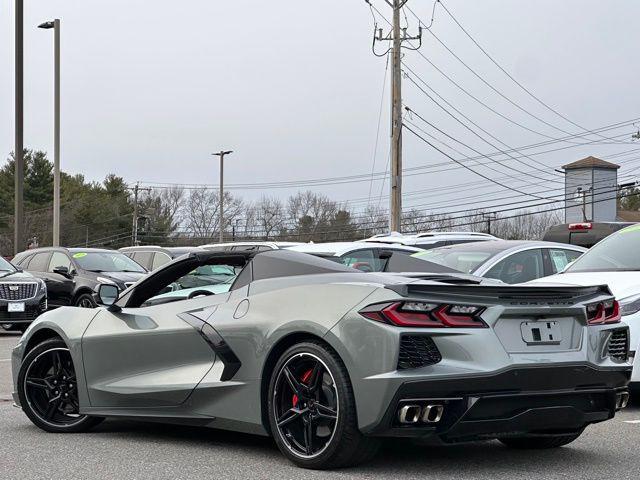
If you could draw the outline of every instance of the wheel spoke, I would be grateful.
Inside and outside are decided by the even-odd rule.
[[[54,351],[52,355],[53,355],[53,366],[54,374],[59,376],[62,372],[63,368],[61,359],[58,351]]]
[[[302,410],[295,408],[291,408],[278,418],[277,423],[278,427],[282,427],[298,419],[302,418],[302,414],[306,412],[306,409]]]
[[[321,418],[336,420],[337,418],[337,412],[334,410],[326,406],[320,404],[316,404],[316,407],[318,411],[318,416]]]
[[[45,379],[39,378],[27,378],[26,380],[26,384],[31,387],[37,388],[39,389],[48,390],[50,387]]]
[[[283,372],[288,383],[296,395],[303,396],[305,392],[302,384],[298,381],[290,370],[288,366],[283,369]]]
[[[309,379],[308,388],[310,392],[315,393],[320,387],[322,382],[323,374],[323,368],[320,362],[316,362]]]
[[[306,454],[311,456],[313,453],[313,448],[314,426],[312,420],[308,418],[304,426],[304,438]]]
[[[45,413],[45,419],[49,420],[52,419],[55,414],[59,408],[60,405],[62,401],[59,395],[56,397],[50,400],[49,405]]]

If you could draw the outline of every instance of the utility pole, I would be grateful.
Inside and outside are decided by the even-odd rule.
[[[23,34],[24,0],[15,0],[15,131],[14,164],[15,168],[14,173],[15,188],[14,195],[14,254],[19,253],[23,249],[24,235],[23,231],[24,227],[23,188],[24,180],[24,148],[23,139],[24,109],[23,95],[24,91],[23,78],[24,69]]]
[[[493,233],[491,231],[491,222],[495,220],[497,220],[497,213],[493,212],[488,212],[490,213],[482,213],[482,215],[487,222],[487,233],[489,234]]]
[[[138,213],[139,209],[138,206],[138,202],[139,192],[142,191],[150,192],[152,188],[141,188],[138,181],[134,187],[129,187],[130,190],[133,190],[134,194],[134,208],[132,226],[132,246],[138,246]]]
[[[54,187],[53,210],[53,246],[60,246],[60,19],[55,20],[43,23],[38,27],[44,29],[54,29]]]
[[[220,160],[220,177],[219,182],[220,186],[219,199],[219,242],[222,243],[224,242],[224,180],[224,157],[234,152],[232,151],[219,151],[221,152],[211,154],[214,156],[219,156]]]
[[[392,32],[384,37],[381,29],[377,29],[377,34],[374,34],[374,41],[390,41],[392,46],[389,51],[392,61],[391,116],[391,173],[390,184],[391,188],[390,199],[390,214],[389,225],[391,231],[401,232],[402,206],[402,77],[401,62],[402,56],[401,52],[403,41],[422,40],[422,29],[420,25],[418,36],[411,37],[407,33],[407,29],[400,26],[401,10],[408,0],[384,0],[393,10]]]

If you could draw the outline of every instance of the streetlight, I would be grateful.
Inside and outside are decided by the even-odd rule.
[[[53,212],[53,246],[60,246],[60,20],[56,19],[41,24],[37,27],[44,29],[54,29],[54,189]]]
[[[223,174],[224,157],[230,154],[234,151],[219,151],[221,152],[211,154],[214,156],[220,156],[220,194],[219,203],[220,208],[219,215],[219,239],[220,243],[224,243],[224,234],[223,236],[224,228],[223,220],[224,202]]]

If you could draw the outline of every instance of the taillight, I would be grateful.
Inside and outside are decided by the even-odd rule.
[[[571,231],[580,230],[591,230],[593,226],[592,223],[586,222],[582,223],[573,223],[568,225],[568,229]]]
[[[595,304],[587,305],[587,317],[589,325],[594,325],[611,324],[620,322],[621,320],[620,306],[618,300],[609,300]]]
[[[358,313],[371,320],[403,327],[444,328],[483,328],[487,326],[480,317],[485,308],[480,306],[464,305],[439,304],[423,302],[396,302],[392,303],[376,304],[367,306]]]

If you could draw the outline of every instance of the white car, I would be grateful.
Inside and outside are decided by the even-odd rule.
[[[498,238],[490,234],[475,232],[428,232],[413,234],[401,234],[397,232],[392,232],[389,234],[379,234],[363,241],[368,242],[405,245],[411,246],[425,250],[446,246],[465,243],[498,240]]]
[[[629,346],[631,362],[640,352],[640,223],[618,231],[602,240],[565,269],[564,272],[527,283],[566,284],[585,286],[592,285],[607,284],[619,302],[623,321],[629,326],[630,332]],[[636,391],[640,391],[640,369],[638,365],[632,372],[631,387]]]
[[[255,251],[260,252],[287,248],[302,244],[299,242],[267,241],[248,241],[244,242],[232,242],[203,245],[199,247],[211,251],[224,251],[228,252],[245,251]]]
[[[331,242],[327,243],[310,243],[289,247],[286,249],[296,251],[334,260],[345,265],[367,272],[378,272],[384,269],[386,261],[382,252],[391,252],[409,255],[422,251],[421,249],[402,245],[368,242]]]

